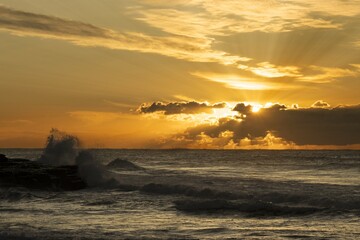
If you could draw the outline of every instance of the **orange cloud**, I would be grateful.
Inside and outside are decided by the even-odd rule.
[[[50,16],[19,11],[0,6],[0,15],[2,19],[0,22],[0,30],[9,32],[19,36],[30,36],[53,39],[65,40],[81,46],[92,47],[101,47],[118,50],[125,50],[159,54],[189,61],[200,62],[215,62],[226,65],[233,64],[243,61],[248,61],[249,58],[232,55],[222,51],[212,49],[212,40],[207,38],[198,38],[194,37],[173,35],[167,36],[152,36],[136,32],[120,32],[95,26],[90,24],[58,18]]]

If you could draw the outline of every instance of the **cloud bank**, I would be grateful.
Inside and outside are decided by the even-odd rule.
[[[360,105],[330,107],[329,103],[319,100],[314,103],[310,108],[299,108],[298,106],[290,108],[282,104],[274,104],[270,106],[261,108],[257,113],[253,111],[254,106],[244,103],[238,103],[232,110],[238,112],[238,115],[219,118],[216,123],[210,123],[200,124],[194,127],[189,128],[183,132],[164,139],[159,143],[159,147],[200,148],[292,148],[297,146],[314,145],[322,146],[335,145],[344,146],[349,145],[360,144]],[[174,111],[172,114],[180,113],[180,111]]]

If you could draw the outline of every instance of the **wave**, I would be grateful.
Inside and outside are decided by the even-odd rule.
[[[215,227],[211,228],[199,229],[194,230],[195,232],[203,234],[215,234],[223,232],[229,231],[229,228],[223,227]]]
[[[43,193],[42,195],[36,194],[30,192],[13,189],[3,189],[0,193],[0,201],[2,201],[15,202],[24,200],[43,199],[50,199],[55,198],[59,194],[51,195],[47,193]]]
[[[151,183],[140,187],[128,185],[123,185],[120,190],[131,191],[138,190],[143,193],[158,195],[176,195],[179,197],[188,197],[192,199],[192,203],[196,204],[198,200],[205,201],[200,203],[208,203],[209,208],[219,206],[219,208],[224,210],[228,208],[233,210],[250,209],[254,209],[261,212],[262,210],[278,212],[281,214],[291,213],[298,214],[310,212],[316,212],[322,209],[326,209],[335,212],[351,211],[360,212],[360,199],[349,199],[345,197],[331,195],[327,196],[321,196],[297,192],[299,193],[283,193],[279,192],[259,193],[254,192],[251,194],[236,192],[219,191],[215,189],[205,188],[202,189],[187,185],[172,185],[155,183]],[[177,205],[180,210],[182,205],[186,211],[187,204],[181,202],[181,206]],[[189,209],[191,209],[191,204],[189,204]],[[234,201],[238,203],[234,205]],[[237,204],[241,201],[241,205]]]
[[[76,137],[60,131],[56,129],[52,129],[48,137],[46,145],[41,156],[38,160],[41,163],[54,166],[73,165],[78,166],[78,173],[81,178],[86,182],[87,186],[92,187],[104,187],[108,186],[111,187],[115,185],[116,179],[111,179],[104,165],[101,164],[90,151],[82,148],[79,139]]]
[[[129,192],[133,191],[140,190],[140,187],[138,186],[126,184],[119,184],[115,187],[120,191]]]
[[[116,203],[116,201],[112,200],[107,200],[106,199],[102,200],[96,201],[84,203],[83,205],[88,206],[101,206],[106,205],[104,206],[112,205]]]
[[[8,190],[0,193],[0,200],[3,200],[11,202],[18,201],[25,199],[28,200],[33,198],[35,196],[30,193],[26,192],[22,192],[10,190]]]
[[[198,212],[225,212],[229,211],[234,212],[239,212],[249,214],[248,216],[282,216],[286,215],[291,216],[303,215],[307,215],[326,210],[323,208],[309,207],[297,206],[293,206],[279,205],[268,202],[259,201],[251,202],[244,202],[232,201],[221,199],[215,199],[213,200],[182,200],[174,201],[175,207],[178,210],[195,213]]]
[[[141,191],[146,193],[157,194],[165,194],[163,195],[172,194],[184,195],[186,196],[202,198],[214,198],[231,199],[235,199],[239,198],[239,196],[235,194],[228,192],[222,192],[214,190],[207,188],[202,189],[198,189],[194,187],[185,185],[169,185],[153,183],[152,183],[144,185],[140,190]]]
[[[151,183],[140,188],[140,191],[145,193],[165,195],[177,195],[190,197],[190,199],[174,201],[175,207],[178,210],[186,212],[203,213],[201,212],[241,212],[253,216],[268,216],[297,215],[306,215],[324,211],[328,207],[306,206],[299,206],[301,205],[305,205],[299,195],[288,195],[279,193],[275,193],[263,195],[237,194],[229,192],[213,190],[208,188],[202,189],[198,189],[194,187],[185,185],[171,185]]]

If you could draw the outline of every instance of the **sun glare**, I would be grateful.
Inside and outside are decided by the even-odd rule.
[[[260,111],[261,107],[262,106],[258,106],[254,105],[256,106],[252,106],[252,110],[250,110],[254,113],[256,113]]]
[[[225,108],[213,109],[213,113],[212,115],[218,119],[231,116],[236,115],[236,112],[232,111],[232,109],[227,107]]]

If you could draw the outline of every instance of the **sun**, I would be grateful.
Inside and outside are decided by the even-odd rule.
[[[262,106],[255,105],[251,107],[253,108],[250,110],[254,113],[256,113],[260,111],[261,107]]]

